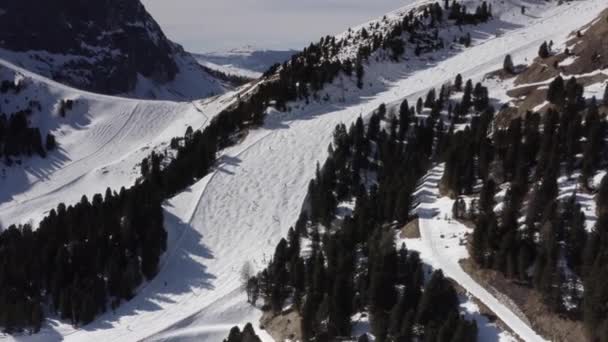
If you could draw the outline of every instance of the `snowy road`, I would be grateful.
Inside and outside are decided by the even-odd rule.
[[[546,341],[520,318],[494,296],[469,276],[460,266],[459,261],[468,257],[465,234],[472,231],[457,220],[451,220],[453,200],[446,198],[439,198],[438,184],[443,174],[443,164],[432,169],[426,177],[423,184],[417,192],[421,202],[417,210],[420,216],[420,225],[421,243],[408,243],[408,247],[413,247],[421,252],[422,259],[436,269],[441,269],[447,277],[451,278],[490,309],[497,316],[516,334],[522,339],[529,342]]]

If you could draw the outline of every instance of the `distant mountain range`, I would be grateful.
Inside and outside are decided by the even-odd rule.
[[[226,74],[250,78],[258,78],[273,65],[277,63],[281,63],[287,60],[293,55],[299,51],[295,50],[269,50],[257,49],[252,46],[246,46],[242,48],[233,49],[222,52],[216,52],[193,54],[196,60],[202,65],[208,68],[219,71]]]

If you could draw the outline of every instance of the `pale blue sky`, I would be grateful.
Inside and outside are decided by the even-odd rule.
[[[207,52],[251,45],[259,48],[278,49],[285,49],[289,48],[300,49],[324,35],[339,33],[351,26],[364,22],[407,4],[411,0],[142,0],[147,9],[159,23],[169,38],[183,45],[187,50],[195,52]]]

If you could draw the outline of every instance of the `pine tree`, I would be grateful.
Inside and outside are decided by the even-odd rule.
[[[365,74],[364,68],[360,60],[357,60],[357,62],[355,66],[355,69],[357,81],[357,87],[360,89],[364,88],[363,87],[363,82],[364,72]]]
[[[446,319],[450,314],[454,312],[458,302],[457,294],[446,279],[441,271],[436,271],[432,274],[431,278],[426,286],[419,306],[417,320],[421,324],[425,325],[431,321],[440,321]]]
[[[608,278],[608,267],[598,259],[594,264],[585,282],[584,301],[584,313],[585,325],[589,334],[593,340],[601,341],[604,337],[602,328],[606,325],[608,315],[608,311],[605,304],[608,300],[608,289],[605,285]]]
[[[237,325],[231,329],[227,340],[223,340],[226,342],[242,342],[242,335],[240,330]]]
[[[435,105],[436,97],[436,92],[434,88],[433,88],[428,91],[424,104],[424,107],[427,108],[431,108]]]
[[[457,74],[457,75],[455,78],[454,87],[456,91],[461,91],[462,89],[463,79],[461,75],[462,74]]]
[[[418,98],[416,105],[416,111],[419,115],[420,114],[422,113],[423,103],[422,98]]]
[[[554,104],[559,104],[563,103],[565,96],[565,87],[564,82],[561,76],[557,76],[550,84],[547,94],[547,100]]]
[[[259,337],[255,332],[251,323],[247,323],[243,329],[242,334],[242,342],[261,342],[261,340]]]
[[[510,54],[507,54],[505,57],[503,64],[503,70],[508,73],[510,74],[514,74],[515,72],[515,68],[513,63],[512,58]]]
[[[56,147],[56,141],[55,136],[51,133],[47,133],[46,142],[45,146],[47,151],[51,151],[55,149]]]
[[[399,140],[403,141],[409,128],[410,124],[410,113],[409,104],[406,98],[401,104],[399,110],[399,132],[398,134]]]
[[[541,44],[541,45],[538,52],[539,57],[543,59],[548,58],[550,54],[550,52],[546,41]]]

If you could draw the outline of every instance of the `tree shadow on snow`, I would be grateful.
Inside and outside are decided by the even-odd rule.
[[[235,174],[233,171],[229,170],[229,167],[235,168],[243,161],[239,158],[234,156],[224,155],[222,155],[219,159],[217,163],[217,171],[231,175]]]
[[[14,200],[14,196],[25,192],[37,183],[48,181],[52,173],[61,168],[70,162],[66,152],[63,148],[59,147],[55,150],[48,153],[45,159],[37,155],[28,157],[28,156],[13,157],[13,165],[8,166],[4,160],[0,161],[0,186],[3,190],[0,193],[0,204]],[[30,180],[33,176],[34,181]]]

